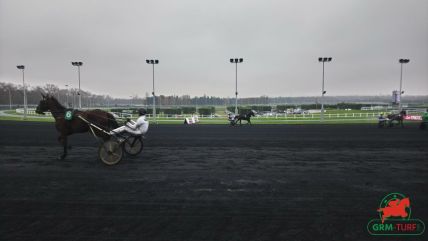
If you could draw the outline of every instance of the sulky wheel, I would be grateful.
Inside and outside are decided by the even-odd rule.
[[[143,142],[141,137],[137,137],[131,136],[124,141],[123,145],[125,153],[126,153],[131,156],[135,156],[139,154],[143,149]]]
[[[114,140],[108,140],[100,145],[98,153],[101,160],[101,161],[107,165],[114,165],[121,161],[123,155],[123,151],[122,147],[118,141]]]

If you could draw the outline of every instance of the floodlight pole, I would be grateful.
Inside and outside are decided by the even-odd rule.
[[[403,68],[403,63],[400,63],[401,70],[400,71],[400,83],[399,94],[400,98],[399,105],[399,109],[401,112],[402,106],[402,102],[401,104],[402,98],[402,84]]]
[[[80,82],[81,84],[80,77],[80,65],[76,66],[78,67],[78,74],[79,90],[78,94],[79,96],[79,109],[83,108],[82,107],[81,102],[81,86]]]
[[[10,110],[12,109],[12,100],[10,88],[8,88],[9,96]]]
[[[235,78],[235,114],[238,114],[237,103],[238,94],[237,87],[237,63],[235,63],[236,70],[235,73],[236,73]]]
[[[159,63],[159,60],[155,59],[146,59],[146,63],[152,65],[152,77],[153,75],[152,83],[152,87],[153,105],[153,118],[155,123],[157,123],[156,116],[156,110],[155,97],[156,99],[155,92],[155,78],[154,65]]]
[[[78,68],[78,80],[79,90],[78,94],[79,98],[79,109],[81,109],[82,108],[81,103],[81,94],[80,79],[80,66],[84,65],[83,64],[83,62],[72,62],[73,67],[74,66],[77,66]]]
[[[403,69],[403,64],[405,64],[409,63],[410,60],[408,59],[399,59],[400,66],[401,66],[400,76],[400,80],[399,97],[400,97],[399,104],[399,109],[401,112],[402,108],[402,93],[403,95],[402,86]]]
[[[26,93],[25,78],[24,69],[25,71],[25,66],[23,65],[18,65],[17,68],[21,70],[22,70],[23,89],[24,101],[23,99],[24,103],[23,102],[24,106],[24,120],[28,119],[27,118],[27,98]]]
[[[325,89],[325,62],[330,62],[332,59],[332,57],[320,57],[318,58],[319,62],[322,62],[323,69],[322,74],[322,89],[321,104],[321,108],[320,121],[324,121],[324,96],[326,92]]]
[[[67,83],[65,86],[66,88],[66,106],[69,107],[70,107],[69,104],[69,91]]]
[[[230,58],[230,62],[233,63],[235,63],[235,115],[239,114],[238,113],[237,101],[238,97],[237,84],[237,65],[238,63],[242,63],[243,62],[243,58]]]
[[[325,63],[323,60],[322,64],[323,68],[322,77],[322,88],[321,105],[321,121],[324,121],[324,102],[325,86]]]
[[[156,104],[155,87],[155,79],[154,64],[152,64],[152,88],[153,104],[153,117],[156,123]]]

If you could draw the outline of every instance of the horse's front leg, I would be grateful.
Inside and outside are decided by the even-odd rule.
[[[62,155],[60,155],[58,159],[63,160],[67,155],[67,136],[62,134],[61,134],[59,138],[58,139],[60,143],[63,147],[63,151]]]

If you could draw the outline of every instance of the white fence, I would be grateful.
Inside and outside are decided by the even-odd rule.
[[[262,116],[258,115],[252,118],[259,119],[304,119],[320,119],[320,113],[316,114],[280,114]],[[342,118],[366,118],[370,119],[377,118],[381,113],[343,113],[331,114],[325,113],[323,118],[335,118],[333,119]],[[188,115],[181,115],[175,114],[173,115],[157,114],[157,118],[174,119],[182,119],[194,116],[190,114]],[[116,112],[111,112],[119,118],[136,118],[139,117],[135,114]],[[226,115],[197,115],[201,118],[216,119],[216,118],[221,119],[226,119],[229,117]],[[33,115],[37,115],[34,109],[28,109],[26,114]],[[24,114],[24,108],[19,108],[15,110],[17,114]],[[45,112],[46,116],[51,116],[51,112]],[[148,119],[152,117],[151,114],[147,114]]]
[[[371,113],[324,113],[324,118],[327,119],[377,119],[382,112],[373,112]],[[278,114],[264,116],[258,115],[255,116],[254,119],[283,119],[287,120],[300,119],[320,119],[321,113],[303,114],[296,114],[276,113]],[[186,118],[190,118],[195,115],[190,114],[186,115],[181,115],[175,114],[173,115],[157,114],[157,118],[182,120]],[[139,117],[135,114],[116,112],[111,112],[118,118],[122,119],[129,118],[133,119]],[[198,115],[199,118],[206,119],[226,119],[229,117],[226,115]],[[35,113],[35,109],[28,109],[26,114],[33,115],[38,115]],[[24,114],[24,108],[19,108],[15,110],[17,114]],[[408,111],[412,114],[422,114],[422,112]],[[46,117],[51,117],[51,112],[46,112]],[[152,114],[147,114],[147,118],[152,118]]]
[[[329,114],[325,113],[323,118],[330,119],[328,118],[334,119],[338,119],[342,118],[349,119],[355,118],[356,119],[374,119],[378,118],[381,113],[345,113]],[[252,117],[255,119],[312,119],[320,119],[320,114],[276,114],[278,115],[266,116],[259,116],[259,115]],[[156,114],[157,118],[174,119],[182,119],[191,117],[194,115],[172,115]],[[229,117],[226,115],[198,115],[199,117],[205,119],[226,119]],[[137,118],[137,115],[130,114],[124,113],[126,114],[119,115],[119,113],[114,113],[118,116],[122,118]],[[147,114],[148,119],[152,117],[151,114]]]
[[[38,115],[35,111],[35,109],[32,109],[28,108],[27,110],[27,114],[30,115]],[[14,111],[18,114],[24,114],[24,110],[23,108],[19,108]],[[49,117],[52,116],[50,112],[45,112],[45,115]]]

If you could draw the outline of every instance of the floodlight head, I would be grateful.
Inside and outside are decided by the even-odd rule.
[[[73,66],[81,66],[84,64],[81,62],[71,62]]]
[[[409,63],[410,60],[408,59],[399,59],[399,63]]]
[[[154,60],[150,60],[150,64],[154,64]]]
[[[328,60],[329,63],[332,59],[332,57],[329,57]]]
[[[230,61],[232,63],[235,61],[231,58]]]
[[[243,62],[243,58],[240,58],[239,61],[241,64]]]
[[[239,59],[237,58],[235,58],[234,61],[236,63],[238,63]]]
[[[326,91],[323,91],[323,94],[326,94]]]
[[[149,64],[150,62],[150,60],[146,59],[146,63]]]
[[[25,66],[23,65],[18,65],[17,68],[20,69],[25,69]]]
[[[321,57],[318,58],[319,62],[322,62],[323,58]]]
[[[160,61],[156,59],[155,62],[155,64],[158,64],[159,62]]]

